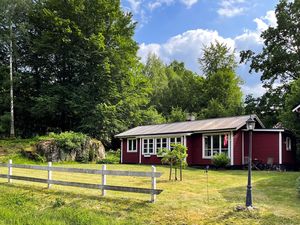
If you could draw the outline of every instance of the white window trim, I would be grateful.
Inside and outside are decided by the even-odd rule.
[[[150,157],[152,155],[156,155],[156,149],[155,151],[156,144],[156,140],[157,139],[153,138],[148,137],[150,138],[145,138],[141,139],[142,141],[142,155],[145,157]],[[148,153],[150,152],[145,153],[144,150],[144,140],[147,140],[147,147],[149,147],[149,140],[152,139],[153,141],[153,153]]]
[[[290,137],[286,137],[286,151],[292,151],[292,139]]]
[[[127,152],[130,153],[136,153],[137,151],[137,147],[138,143],[137,145],[137,139],[135,138],[128,138],[127,141]],[[129,150],[129,141],[132,141],[135,140],[135,150]]]
[[[231,160],[232,156],[231,157],[232,148],[232,144],[231,133],[226,132],[224,133],[208,133],[202,134],[202,158],[205,159],[212,159],[213,157],[213,152],[212,147],[213,149],[213,144],[211,144],[211,156],[205,156],[205,136],[208,136],[219,135],[219,139],[221,139],[221,135],[225,135],[225,133],[228,137],[228,156]],[[221,153],[221,144],[222,144],[220,140],[219,141],[219,153]]]
[[[169,150],[171,146],[170,140],[171,138],[175,138],[175,143],[177,143],[177,138],[181,138],[181,145],[182,143],[185,147],[186,145],[186,141],[184,140],[184,136],[181,135],[177,136],[178,135],[172,136],[168,136],[162,135],[164,136],[151,136],[140,139],[141,141],[142,148],[141,149],[141,154],[145,157],[150,157],[152,155],[156,155],[158,157],[162,157],[164,156],[157,155],[157,145],[156,140],[159,139],[166,138],[167,140],[167,147]],[[153,139],[153,145],[154,143],[153,149],[153,153],[144,153],[144,140],[146,139]],[[149,144],[148,142],[147,144]]]

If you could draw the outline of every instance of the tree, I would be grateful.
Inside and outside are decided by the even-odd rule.
[[[183,111],[182,110],[181,108],[177,107],[176,108],[172,108],[172,110],[169,116],[168,117],[168,122],[177,122],[186,121],[187,117],[187,113]]]
[[[235,60],[234,52],[225,44],[224,44],[217,41],[215,43],[211,43],[210,46],[204,46],[203,51],[203,55],[202,57],[198,59],[198,61],[204,74],[208,76],[217,72],[218,70],[223,69],[227,69],[231,71],[234,71],[237,67],[237,63]]]
[[[158,154],[163,156],[162,159],[162,163],[168,164],[170,165],[169,180],[173,179],[172,178],[172,170],[174,167],[175,171],[175,180],[177,180],[177,169],[179,166],[180,172],[180,180],[181,182],[183,178],[182,175],[182,170],[186,165],[186,159],[188,155],[187,152],[187,147],[181,144],[172,144],[172,149],[166,149],[168,148],[160,149]]]
[[[216,117],[225,116],[238,115],[243,113],[242,100],[242,92],[239,85],[242,83],[241,79],[236,75],[235,70],[237,64],[234,59],[234,53],[225,44],[221,44],[217,42],[211,45],[204,48],[204,53],[203,57],[199,59],[199,62],[206,78],[204,83],[205,89],[205,97],[207,105],[200,113],[201,117]]]
[[[270,27],[262,33],[261,37],[264,39],[264,46],[261,53],[256,54],[249,50],[241,52],[241,62],[246,62],[250,61],[250,72],[254,70],[256,72],[262,72],[261,80],[264,82],[265,86],[271,88],[275,82],[279,82],[283,85],[280,87],[285,89],[289,87],[289,81],[298,79],[300,76],[300,60],[299,56],[300,52],[300,32],[299,28],[300,18],[300,0],[293,1],[281,0],[280,1],[276,8],[275,12],[277,21],[277,27]]]
[[[293,108],[300,104],[300,78],[292,82],[291,87],[291,91],[287,95],[285,99],[285,108],[280,115],[280,118],[283,124],[283,126],[289,129],[295,133],[297,138],[298,143],[297,146],[297,157],[299,162],[300,160],[300,117],[298,113],[292,111]]]
[[[163,111],[164,105],[162,105],[162,98],[166,89],[167,89],[168,85],[168,78],[166,74],[166,67],[159,57],[154,54],[149,54],[145,65],[143,70],[143,74],[149,79],[151,87],[152,87],[153,91],[150,97],[151,97],[151,105],[155,105],[156,108],[161,112]]]
[[[1,60],[4,67],[9,64],[9,69],[10,103],[10,135],[13,139],[15,137],[14,104],[14,95],[13,74],[15,69],[16,73],[18,69],[17,60],[18,54],[22,45],[22,43],[26,35],[26,28],[28,24],[26,15],[28,11],[30,4],[30,0],[3,0],[0,4],[0,29],[1,33],[0,37],[1,49],[0,49],[2,56]],[[8,61],[4,55],[9,55],[9,63],[6,61]]]

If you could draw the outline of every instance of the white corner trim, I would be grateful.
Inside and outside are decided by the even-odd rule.
[[[279,164],[282,164],[282,132],[279,132]]]
[[[231,130],[230,135],[231,141],[230,142],[231,146],[230,147],[230,152],[231,158],[230,156],[231,161],[231,165],[234,165],[234,142],[233,144],[234,140],[233,132]]]
[[[244,150],[245,152],[244,145],[244,133],[242,130],[242,165],[244,165],[245,161],[244,163],[245,158],[245,154]]]
[[[141,164],[141,158],[142,148],[142,144],[143,140],[141,137],[139,140],[140,147],[139,150],[139,164]]]
[[[120,154],[121,160],[120,158],[121,165],[123,162],[123,139],[121,139],[121,150]]]

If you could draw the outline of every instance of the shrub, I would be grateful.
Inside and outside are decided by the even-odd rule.
[[[120,161],[120,150],[118,149],[117,151],[111,150],[107,151],[106,154],[105,158],[97,161],[98,164],[118,164]]]
[[[58,146],[66,152],[70,152],[75,149],[79,149],[84,145],[88,138],[88,136],[84,134],[80,133],[76,133],[71,131],[69,132],[64,132],[59,134],[51,133],[50,132],[49,137],[54,139]]]
[[[222,153],[220,154],[214,155],[212,161],[213,165],[214,165],[219,168],[223,168],[227,166],[229,164],[230,160],[228,156],[226,154]]]
[[[297,189],[299,196],[300,194],[300,177],[298,177],[296,181],[296,189]]]

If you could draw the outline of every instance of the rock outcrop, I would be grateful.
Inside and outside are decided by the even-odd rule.
[[[105,158],[105,149],[102,143],[95,139],[87,138],[83,143],[76,147],[72,148],[65,149],[59,145],[55,139],[45,140],[41,141],[36,144],[36,153],[40,155],[45,157],[49,161],[55,162],[64,161],[74,161],[83,162],[100,160]]]

